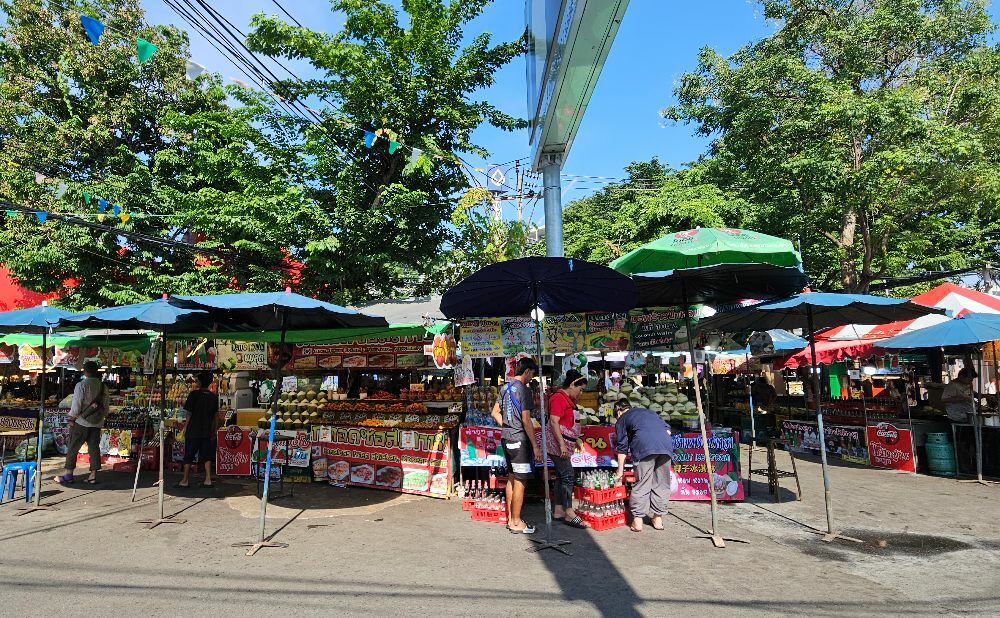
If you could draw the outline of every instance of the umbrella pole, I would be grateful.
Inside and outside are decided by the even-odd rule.
[[[811,359],[812,363],[811,369],[819,436],[822,473],[823,477],[825,510],[827,522],[827,531],[824,535],[821,531],[811,530],[817,534],[823,534],[823,542],[830,542],[837,538],[853,541],[859,543],[864,541],[845,536],[834,531],[830,485],[823,418],[820,391],[820,381],[816,371],[818,365],[815,344],[815,331],[812,307],[807,304],[807,314]]]
[[[34,475],[34,501],[31,506],[19,509],[18,516],[41,510],[57,510],[51,505],[42,505],[40,501],[42,474],[43,429],[46,401],[47,335],[47,329],[43,329],[42,336],[42,362],[40,392],[40,402],[38,420],[36,450],[36,467]]]
[[[751,420],[751,450],[756,450],[756,440],[755,417],[755,404],[753,399],[752,390],[753,381],[749,369],[750,355],[746,354],[747,375],[751,377],[751,380],[747,387],[748,389],[748,397]],[[748,479],[749,477],[749,471],[748,473]]]
[[[258,533],[256,542],[247,542],[234,544],[233,547],[247,547],[246,556],[254,556],[262,547],[288,548],[288,543],[274,542],[265,538],[266,516],[269,494],[269,485],[272,462],[272,446],[274,439],[276,426],[277,406],[281,387],[279,383],[282,373],[282,361],[285,344],[287,328],[287,308],[283,308],[279,346],[274,374],[275,382],[268,408],[271,414],[268,436],[267,448],[265,460],[264,480],[259,517]],[[258,474],[260,474],[259,463],[258,465]]]
[[[560,546],[570,544],[570,541],[560,540],[552,541],[552,510],[549,481],[550,477],[548,464],[549,456],[547,436],[548,432],[548,422],[546,406],[546,383],[542,366],[542,338],[540,321],[538,317],[538,285],[536,281],[533,286],[534,301],[533,305],[535,309],[533,316],[535,324],[536,338],[536,350],[538,358],[540,385],[540,410],[541,420],[543,489],[546,527],[545,539],[529,539],[538,544],[527,549],[536,552],[546,549],[554,549],[566,555],[572,555],[569,551]]]
[[[167,344],[166,329],[161,334],[160,399],[160,409],[158,429],[159,451],[158,492],[158,518],[151,520],[142,520],[137,523],[147,524],[147,529],[153,529],[159,525],[168,523],[181,524],[186,523],[186,519],[176,519],[172,517],[168,518],[164,516],[165,484],[165,421],[166,399],[166,368]]]

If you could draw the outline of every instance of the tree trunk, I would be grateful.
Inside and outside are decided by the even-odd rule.
[[[843,215],[840,239],[841,243],[840,249],[841,253],[840,259],[841,281],[845,293],[856,293],[859,283],[853,258],[853,254],[857,224],[857,213],[854,206],[847,206]]]

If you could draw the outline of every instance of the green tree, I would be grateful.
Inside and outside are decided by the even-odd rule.
[[[802,235],[807,269],[819,286],[863,293],[874,281],[910,270],[937,270],[973,266],[982,260],[995,260],[1000,231],[997,139],[1000,83],[1000,54],[986,43],[994,28],[981,0],[763,0],[764,15],[778,24],[776,33],[725,58],[709,48],[701,50],[697,70],[683,76],[675,92],[679,102],[663,111],[665,118],[694,124],[698,132],[713,139],[705,167],[712,180],[758,205],[746,218],[749,227],[781,236]]]
[[[622,183],[609,186],[592,195],[568,204],[564,214],[565,251],[567,255],[598,263],[606,264],[635,248],[672,232],[700,227],[739,227],[751,204],[702,180],[703,172],[698,166],[682,171],[670,169],[655,158],[648,162],[636,162],[625,168],[628,176]]]
[[[41,5],[33,0],[2,0],[0,8],[6,15],[0,30],[0,197],[11,203],[45,212],[75,214],[97,224],[98,196],[118,205],[132,217],[124,222],[108,213],[98,230],[53,220],[42,225],[31,215],[7,216],[0,227],[0,257],[22,284],[39,291],[62,289],[62,304],[74,308],[144,300],[162,293],[221,291],[227,288],[274,289],[291,275],[280,270],[286,257],[294,257],[329,220],[288,177],[288,162],[271,156],[273,135],[262,132],[269,112],[261,100],[232,86],[227,92],[217,76],[203,75],[196,82],[185,78],[188,36],[174,28],[145,26],[138,0],[105,0]],[[79,24],[79,12],[99,17],[107,26],[99,45],[92,45]],[[137,62],[135,44],[137,35],[155,43],[160,48],[148,63]],[[184,240],[198,244],[198,251],[170,243]],[[55,194],[60,181],[69,185],[62,199]],[[53,179],[36,185],[35,170]],[[237,108],[226,103],[229,96],[241,99]]]
[[[508,116],[489,103],[474,99],[475,92],[493,84],[498,69],[523,52],[523,40],[493,45],[490,33],[478,34],[463,45],[465,28],[490,4],[490,0],[403,0],[401,13],[389,3],[372,0],[332,0],[331,9],[346,17],[342,31],[329,34],[286,23],[275,16],[256,15],[247,42],[252,49],[276,57],[307,60],[319,75],[303,82],[292,78],[276,85],[280,94],[293,102],[323,101],[319,122],[302,126],[302,174],[307,193],[330,216],[332,224],[319,240],[308,244],[306,280],[319,291],[345,302],[425,290],[441,277],[426,277],[427,271],[442,260],[447,242],[463,245],[469,239],[449,223],[459,195],[470,185],[465,173],[453,158],[469,152],[485,156],[485,151],[471,142],[471,132],[485,123],[508,131],[525,126],[525,122]],[[384,138],[368,149],[362,138],[362,130],[384,130]],[[425,153],[411,165],[412,147]],[[390,154],[389,139],[405,145]]]

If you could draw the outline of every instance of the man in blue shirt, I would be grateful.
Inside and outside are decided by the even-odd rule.
[[[663,530],[662,517],[667,511],[670,494],[670,464],[672,456],[672,440],[669,427],[654,411],[640,407],[635,407],[626,399],[620,399],[613,408],[617,417],[615,450],[618,454],[618,470],[616,474],[616,483],[620,483],[624,474],[624,467],[627,455],[631,455],[633,467],[636,477],[629,500],[632,522],[629,528],[634,532],[641,532],[645,515],[650,517],[651,526],[656,530]]]
[[[539,452],[531,414],[534,408],[534,397],[528,385],[538,372],[538,365],[531,357],[519,359],[515,368],[515,376],[501,389],[500,396],[493,408],[492,415],[502,429],[501,441],[508,468],[508,482],[505,486],[508,516],[508,529],[514,534],[533,534],[536,528],[520,518],[526,482],[533,477],[534,453]]]

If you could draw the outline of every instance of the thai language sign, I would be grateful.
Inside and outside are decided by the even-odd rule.
[[[687,501],[710,500],[710,491],[721,501],[742,501],[744,497],[744,487],[741,480],[740,463],[739,437],[737,433],[712,431],[708,438],[709,454],[712,462],[713,472],[710,485],[706,465],[702,438],[700,433],[681,433],[672,436],[674,454],[672,462],[673,470],[677,483],[677,491],[671,496],[672,500]]]
[[[910,429],[901,429],[889,422],[883,422],[873,426],[867,426],[868,449],[870,464],[875,467],[886,468],[911,472],[916,472],[916,467],[912,444],[912,438]]]
[[[865,427],[861,427],[830,425],[824,425],[825,448],[829,456],[837,457],[844,461],[854,463],[869,464]],[[820,440],[817,423],[804,421],[786,421],[782,422],[781,430],[784,438],[793,452],[818,452],[822,446]]]
[[[220,369],[234,371],[256,371],[268,369],[267,344],[263,342],[219,342],[217,362]]]
[[[575,314],[546,315],[543,322],[543,345],[544,353],[549,354],[561,353],[572,354],[587,350],[586,329],[586,317],[582,312]]]
[[[231,426],[218,430],[215,466],[217,475],[228,475],[249,476],[251,472],[251,463],[252,445],[249,431],[236,426]]]
[[[630,346],[628,327],[628,313],[591,313],[586,315],[586,328],[587,350],[594,350],[606,352],[615,352],[628,350]]]
[[[326,460],[327,475],[329,482],[444,498],[450,495],[452,468],[451,446],[448,431],[383,429],[356,427],[332,427],[328,440],[313,443],[319,447],[319,457]]]
[[[392,337],[368,340],[363,342],[344,344],[301,345],[297,344],[290,346],[291,360],[286,363],[285,369],[294,370],[357,368],[413,368],[426,366],[428,360],[424,353],[424,340],[419,337]],[[269,357],[273,362],[277,355],[277,346],[272,344],[269,348]]]
[[[501,466],[506,463],[501,443],[501,429],[497,427],[471,426],[462,426],[459,432],[459,449],[462,466]],[[574,467],[607,467],[618,464],[614,448],[614,428],[609,426],[583,426],[580,442],[572,454],[571,461]],[[535,436],[541,446],[541,434],[539,429]],[[536,462],[540,464],[542,453],[536,453]],[[549,444],[550,450],[554,450],[557,445]]]
[[[682,307],[631,310],[629,313],[629,328],[632,349],[653,349],[669,347],[687,343],[687,333],[685,319],[685,312]],[[691,306],[688,311],[693,324],[697,322],[698,306]]]
[[[476,358],[492,358],[504,356],[501,324],[499,319],[480,319],[476,320],[464,320],[461,324],[461,344],[463,357]]]
[[[502,341],[504,356],[512,356],[522,353],[533,354],[537,352],[536,326],[534,320],[529,317],[502,318]]]

